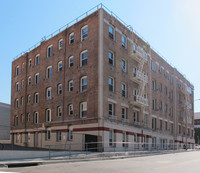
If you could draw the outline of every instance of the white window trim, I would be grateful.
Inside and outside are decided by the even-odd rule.
[[[36,85],[39,84],[39,73],[36,73],[35,76],[35,83]],[[36,76],[38,76],[38,82],[36,82]]]
[[[62,43],[62,47],[60,47],[60,42],[62,41],[63,42],[63,39],[61,39],[57,42],[59,43],[58,49],[59,48],[60,51],[63,47],[63,43]]]
[[[52,66],[49,66],[46,68],[46,79],[50,79],[52,77],[53,69]],[[51,76],[50,76],[50,70],[47,69],[51,69]],[[49,71],[49,75],[48,75],[48,71]],[[49,77],[48,77],[49,76]]]
[[[52,55],[53,57],[53,45],[52,44],[48,46],[47,49],[47,57],[52,57],[50,56],[48,55],[48,51],[51,46],[52,48]]]
[[[34,103],[37,104],[39,103],[39,93],[38,92],[34,94]],[[38,101],[36,103],[37,98],[36,100],[36,96],[38,96]]]
[[[73,114],[73,104],[69,104],[68,107],[68,115],[74,115]],[[72,114],[69,112],[72,110]],[[72,109],[70,109],[71,107]]]
[[[127,85],[124,83],[121,84],[125,86],[125,96],[122,97],[127,97]],[[122,93],[123,95],[123,91],[122,89]]]
[[[46,123],[47,122],[51,122],[51,109],[46,109],[45,116]],[[48,118],[48,114],[47,113],[49,110],[49,121]]]
[[[39,56],[40,58],[40,54],[37,54],[35,57],[35,64],[36,66],[39,65],[40,63],[39,61],[39,64],[38,65],[38,60],[37,57]]]
[[[69,69],[70,68],[73,66],[74,66],[74,57],[72,56],[69,57],[69,63],[68,61],[69,65]],[[73,59],[73,64],[71,67],[70,65],[70,59]]]
[[[71,43],[71,35],[74,35],[74,32],[73,32],[69,34],[69,45],[74,43]],[[73,40],[75,40],[73,39]],[[73,42],[74,42],[74,41]]]
[[[108,33],[111,33],[109,31],[109,27],[112,27],[113,28],[113,40],[115,40],[115,27],[111,25],[109,25],[108,29]],[[110,38],[110,35],[109,37],[111,40],[112,38]]]
[[[62,94],[62,84],[61,83],[57,85],[57,94],[58,94]],[[60,89],[61,91],[61,93],[60,93]],[[61,89],[60,88],[61,86]]]
[[[127,71],[127,63],[125,59],[122,59],[121,63],[124,61],[125,63],[125,68],[124,70],[122,66],[122,71],[125,72]],[[121,64],[121,65],[122,65],[123,64]]]
[[[124,48],[127,48],[127,37],[123,34],[122,33],[121,39],[121,43]],[[122,41],[122,37],[126,38],[125,39],[125,45],[123,45]]]
[[[83,39],[83,35],[82,31],[86,28],[88,28],[88,25],[86,25],[82,27],[81,30],[81,41],[83,41],[88,38],[88,31],[87,33],[87,37]],[[89,32],[89,29],[88,30]]]
[[[31,76],[29,76],[28,79],[28,85],[31,85]]]
[[[63,62],[61,61],[59,61],[58,64],[58,72],[62,71],[63,66]],[[62,64],[61,69],[59,65],[61,64],[61,66]]]
[[[88,54],[88,50],[85,50],[81,52],[80,55],[80,67],[82,67],[82,54],[86,53],[87,52]],[[88,57],[87,55],[87,59],[88,61]]]
[[[80,118],[85,118],[87,115],[87,102],[81,102],[80,105]],[[85,111],[86,111],[86,116],[82,116],[82,112]],[[83,108],[83,110],[82,108],[83,106],[81,105],[83,105],[86,104],[86,109]]]
[[[16,68],[16,73],[15,71],[16,76],[18,76],[20,72],[20,69],[19,64]]]
[[[108,56],[108,62],[110,58],[109,57],[109,52],[111,52],[113,56],[113,64],[108,63],[113,66],[115,65],[115,60],[114,62],[115,59],[114,52],[110,50],[109,49]]]
[[[39,122],[39,115],[38,117],[39,113],[38,112],[34,112],[34,118],[33,116],[34,120],[33,118],[34,124],[38,124]],[[36,117],[37,115],[37,119]],[[37,121],[36,122],[36,120],[37,120]]]
[[[62,108],[63,107],[59,106],[57,108],[57,117],[61,117],[62,115]]]
[[[81,92],[84,92],[88,90],[86,89],[87,90],[82,90],[83,84],[82,83],[83,79],[87,79],[87,76],[83,76],[82,78],[81,76]],[[87,84],[86,87],[88,85],[88,81],[87,80]],[[84,84],[84,86],[85,86],[85,85]]]
[[[52,99],[52,87],[48,87],[46,90],[46,99],[48,100]],[[48,96],[48,91],[50,91],[50,96]]]
[[[73,83],[73,87],[74,89],[74,84],[73,80],[70,80],[68,86],[69,84],[68,88],[69,87],[68,91],[71,92],[74,90],[71,91],[70,88],[71,90],[70,84]]]
[[[109,87],[110,87],[109,80],[111,78],[113,82],[113,86],[112,84],[113,88],[113,90],[114,91],[110,91],[110,88],[109,89],[110,92],[113,92],[114,94],[115,90],[115,87],[114,89],[115,85],[115,82],[113,77],[109,76],[108,81],[108,83]]]

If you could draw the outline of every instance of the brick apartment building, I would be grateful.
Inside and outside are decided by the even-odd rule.
[[[12,80],[11,113],[12,141],[18,145],[26,145],[32,147],[46,147],[51,144],[55,144],[54,149],[59,144],[77,143],[72,147],[79,150],[85,147],[84,143],[91,142],[100,142],[105,151],[114,147],[118,149],[125,147],[129,148],[133,147],[132,143],[146,143],[147,148],[154,148],[158,143],[160,148],[164,149],[170,146],[182,147],[182,145],[187,143],[189,147],[193,147],[194,141],[193,85],[188,81],[175,68],[171,66],[154,51],[148,44],[114,16],[109,14],[109,11],[104,8],[99,8],[89,15],[50,38],[43,40],[39,46],[17,58],[12,64]],[[126,145],[120,142],[131,142]]]

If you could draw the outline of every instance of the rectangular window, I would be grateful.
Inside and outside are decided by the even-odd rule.
[[[74,60],[73,56],[69,58],[69,67],[72,67],[74,64]]]
[[[46,96],[47,100],[52,99],[52,88],[50,87],[46,89]]]
[[[16,85],[16,91],[19,92],[19,82],[17,82]]]
[[[62,137],[62,133],[59,129],[57,132],[56,130],[56,141],[61,141]]]
[[[169,130],[168,129],[168,123],[169,122],[165,121],[165,131]]]
[[[115,131],[111,130],[109,132],[109,146],[113,146],[114,144],[113,145],[114,139],[114,132]]]
[[[109,37],[114,40],[114,28],[111,26],[109,26]]]
[[[152,90],[154,90],[155,92],[156,88],[156,81],[154,80],[152,80]]]
[[[126,85],[124,84],[122,84],[122,96],[125,97],[126,97]]]
[[[29,76],[28,79],[28,85],[31,85],[31,76]]]
[[[35,104],[39,103],[39,93],[35,93],[34,96],[34,100]]]
[[[38,124],[38,112],[34,112],[34,119],[33,117],[34,121],[33,119],[34,124]]]
[[[156,100],[154,98],[152,101],[152,110],[156,110]]]
[[[49,57],[53,56],[53,46],[51,44],[47,49],[47,57]]]
[[[124,60],[122,60],[122,68],[123,72],[126,72],[126,61]]]
[[[109,52],[109,64],[113,65],[114,67],[114,55],[110,50]]]
[[[87,76],[85,76],[81,78],[81,92],[87,91]]]
[[[114,104],[111,104],[110,102],[109,106],[109,110],[108,110],[110,118],[111,117],[115,116],[114,115]]]
[[[63,39],[62,39],[60,40],[59,41],[59,50],[63,48]]]
[[[81,30],[81,41],[84,41],[88,36],[88,26],[84,26]]]
[[[58,64],[58,72],[62,71],[62,65],[63,67],[62,62],[61,60]]]
[[[52,77],[52,66],[48,66],[50,67],[47,67],[46,74],[46,78],[48,79]]]
[[[70,104],[68,107],[68,115],[73,115],[73,104]]]
[[[82,102],[80,105],[80,117],[82,118],[86,117],[87,113],[87,102]]]
[[[73,131],[71,130],[69,130],[68,135],[68,140],[71,140],[69,141],[73,140]]]
[[[57,89],[57,94],[60,94],[58,95],[62,94],[62,84],[58,84]]]
[[[127,112],[126,108],[122,108],[122,120],[127,119]]]
[[[72,44],[74,41],[74,33],[71,33],[69,36],[69,44]]]
[[[45,138],[46,140],[50,140],[51,138],[51,131],[50,130],[46,130],[45,133]]]
[[[81,66],[87,65],[88,53],[89,52],[85,51],[81,53]]]
[[[35,75],[35,84],[39,84],[39,73],[38,73],[36,74]]]
[[[156,71],[155,67],[155,63],[156,62],[152,61],[152,70],[155,71]]]
[[[30,104],[30,100],[31,96],[29,94],[27,97],[27,104]]]
[[[125,147],[126,147],[126,133],[123,133],[122,136],[122,146]]]
[[[73,80],[70,80],[69,83],[69,92],[73,91],[73,85],[74,87],[73,83]]]
[[[20,71],[19,66],[17,66],[16,69],[16,76],[20,75],[19,74],[19,69]]]
[[[125,49],[126,48],[127,40],[126,42],[126,38],[123,34],[121,38],[122,44],[122,45]]]
[[[35,64],[36,66],[40,64],[40,55],[37,55],[35,58]]]
[[[109,91],[114,92],[114,79],[110,77],[109,78]]]
[[[51,122],[51,109],[46,109],[46,122]]]
[[[159,129],[162,130],[162,120],[160,120],[159,123]]]
[[[152,118],[152,130],[156,130],[156,118]]]
[[[29,69],[31,66],[31,59],[29,59],[29,64],[28,62]]]
[[[62,116],[62,108],[63,107],[59,106],[57,108],[57,116],[60,117]]]

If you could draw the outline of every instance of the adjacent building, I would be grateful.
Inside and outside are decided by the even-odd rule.
[[[94,142],[92,147],[100,147],[104,150],[141,147],[140,143],[145,144],[146,149],[158,148],[165,149],[175,147],[181,147],[186,143],[189,147],[193,147],[194,139],[193,85],[175,68],[170,65],[152,49],[150,45],[132,31],[133,30],[120,20],[101,4],[98,9],[91,14],[48,39],[43,40],[40,45],[19,57],[12,62],[12,81],[11,114],[12,138],[15,144],[36,147],[47,147],[47,145],[55,145],[54,147],[71,144],[73,149],[81,150],[91,146],[84,145],[89,142]]]
[[[10,105],[5,103],[0,102],[0,143],[5,143],[10,142]]]

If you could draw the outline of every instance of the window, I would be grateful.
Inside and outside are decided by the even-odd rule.
[[[24,117],[22,113],[20,116],[20,122],[23,123],[24,119]]]
[[[18,126],[18,116],[16,115],[14,119],[14,125],[17,126]]]
[[[109,104],[109,108],[108,112],[110,117],[113,117],[114,115],[114,104],[110,103]]]
[[[126,141],[126,133],[125,131],[122,135],[122,146],[124,147],[128,146],[126,144],[127,139]]]
[[[156,88],[156,81],[154,80],[152,80],[152,90],[154,90],[155,92]]]
[[[168,92],[167,93],[167,88],[166,86],[164,90],[166,96]]]
[[[17,109],[19,106],[19,100],[17,99],[15,99],[15,108]]]
[[[21,98],[21,104],[23,107],[23,105],[24,100],[22,96]]]
[[[62,94],[62,84],[58,84],[57,87],[57,93],[58,95]]]
[[[172,76],[173,75],[169,74],[169,79],[171,85],[172,83]]]
[[[121,38],[122,44],[122,45],[125,49],[126,48],[127,40],[126,42],[126,38],[123,34]]]
[[[63,48],[63,39],[60,39],[59,42],[59,50]]]
[[[162,101],[160,101],[159,105],[159,109],[162,110]]]
[[[122,96],[125,97],[126,97],[126,85],[124,84],[122,84]]]
[[[88,36],[88,26],[84,26],[81,30],[81,41],[84,41]]]
[[[114,79],[111,77],[109,77],[109,91],[114,92]]]
[[[38,120],[39,116],[38,118],[38,112],[34,112],[33,122],[34,124],[38,124],[39,121]]]
[[[109,52],[109,64],[113,65],[114,67],[114,55],[110,50]]]
[[[155,67],[155,63],[156,62],[152,61],[152,70],[155,71],[156,71]]]
[[[31,59],[29,59],[29,64],[28,62],[29,69],[31,66]]]
[[[68,115],[72,115],[73,113],[73,104],[69,104],[68,107]]]
[[[27,98],[27,103],[30,104],[31,95],[28,95]]]
[[[62,61],[61,61],[59,62],[58,63],[58,72],[62,71]]]
[[[57,115],[58,117],[62,116],[62,108],[63,107],[59,106],[57,108]]]
[[[81,52],[81,59],[80,66],[82,66],[87,65],[88,53],[86,49],[85,51]]]
[[[31,85],[31,76],[29,76],[28,79],[28,85]]]
[[[70,80],[69,83],[69,92],[73,91],[73,85],[74,87],[73,80]]]
[[[46,72],[46,77],[47,79],[52,77],[52,66],[48,66],[50,67],[47,67]]]
[[[22,73],[24,70],[24,63],[22,63]]]
[[[35,60],[35,64],[36,66],[40,64],[40,55],[38,55],[40,54],[36,55]]]
[[[59,129],[57,132],[56,130],[56,141],[61,141],[62,137],[61,139],[62,135],[62,133]]]
[[[71,33],[69,36],[69,44],[72,44],[74,41],[74,33]]]
[[[80,116],[81,118],[86,117],[87,113],[87,102],[82,102],[80,105]]]
[[[152,101],[152,110],[156,110],[156,100],[154,98]]]
[[[109,130],[109,146],[114,146],[114,142],[113,144],[114,140],[114,131],[113,130]]]
[[[46,122],[51,122],[51,109],[46,109]]]
[[[109,37],[114,40],[114,28],[111,26],[109,26]]]
[[[156,130],[156,118],[152,118],[152,130]]]
[[[181,134],[181,125],[179,125],[178,128],[178,133]]]
[[[134,124],[139,124],[139,113],[138,112],[134,112],[133,115]]]
[[[169,122],[165,121],[165,131],[169,130],[168,129],[168,123]]]
[[[162,130],[162,120],[159,120],[159,129]]]
[[[47,49],[47,57],[49,57],[53,56],[53,46],[51,44]]]
[[[35,75],[35,84],[39,84],[39,73],[38,73],[36,74]]]
[[[20,75],[19,74],[20,69],[18,65],[16,68],[16,76]]]
[[[71,130],[69,130],[68,135],[68,140],[73,140],[73,131]]]
[[[163,67],[159,66],[159,71],[160,75],[162,72],[162,68]]]
[[[133,73],[134,77],[136,77],[136,73],[137,71],[136,67],[133,67]]]
[[[39,93],[35,93],[34,96],[34,102],[35,104],[39,103]]]
[[[122,108],[122,120],[125,119],[127,119],[127,112],[126,108]]]
[[[85,76],[81,78],[81,92],[87,91],[87,76]]]
[[[169,93],[169,99],[172,100],[173,100],[173,92],[171,90]]]
[[[46,98],[47,100],[52,99],[52,88],[50,87],[49,86],[46,90]]]
[[[134,101],[138,100],[137,99],[137,90],[135,89],[133,89],[133,93]]]
[[[152,148],[154,148],[155,150],[156,146],[156,137],[152,137]]]
[[[69,67],[72,67],[74,64],[74,59],[72,55],[69,59]]]
[[[170,123],[169,128],[170,135],[174,134],[173,133],[173,125],[174,124]]]
[[[123,72],[126,72],[126,61],[124,60],[122,60],[122,68]]]
[[[27,117],[27,122],[30,122],[30,113],[27,113],[26,119]]]
[[[133,45],[133,53],[136,53],[137,49],[137,47],[134,43]]]
[[[21,88],[25,87],[24,86],[24,80],[21,80]]]
[[[159,86],[159,91],[162,92],[162,83],[160,83]]]
[[[18,81],[15,85],[17,93],[18,91],[19,93],[19,83]]]
[[[51,138],[51,131],[50,130],[46,130],[45,133],[45,138],[46,140],[50,140]]]
[[[169,105],[165,104],[165,112],[167,113],[168,106]]]

